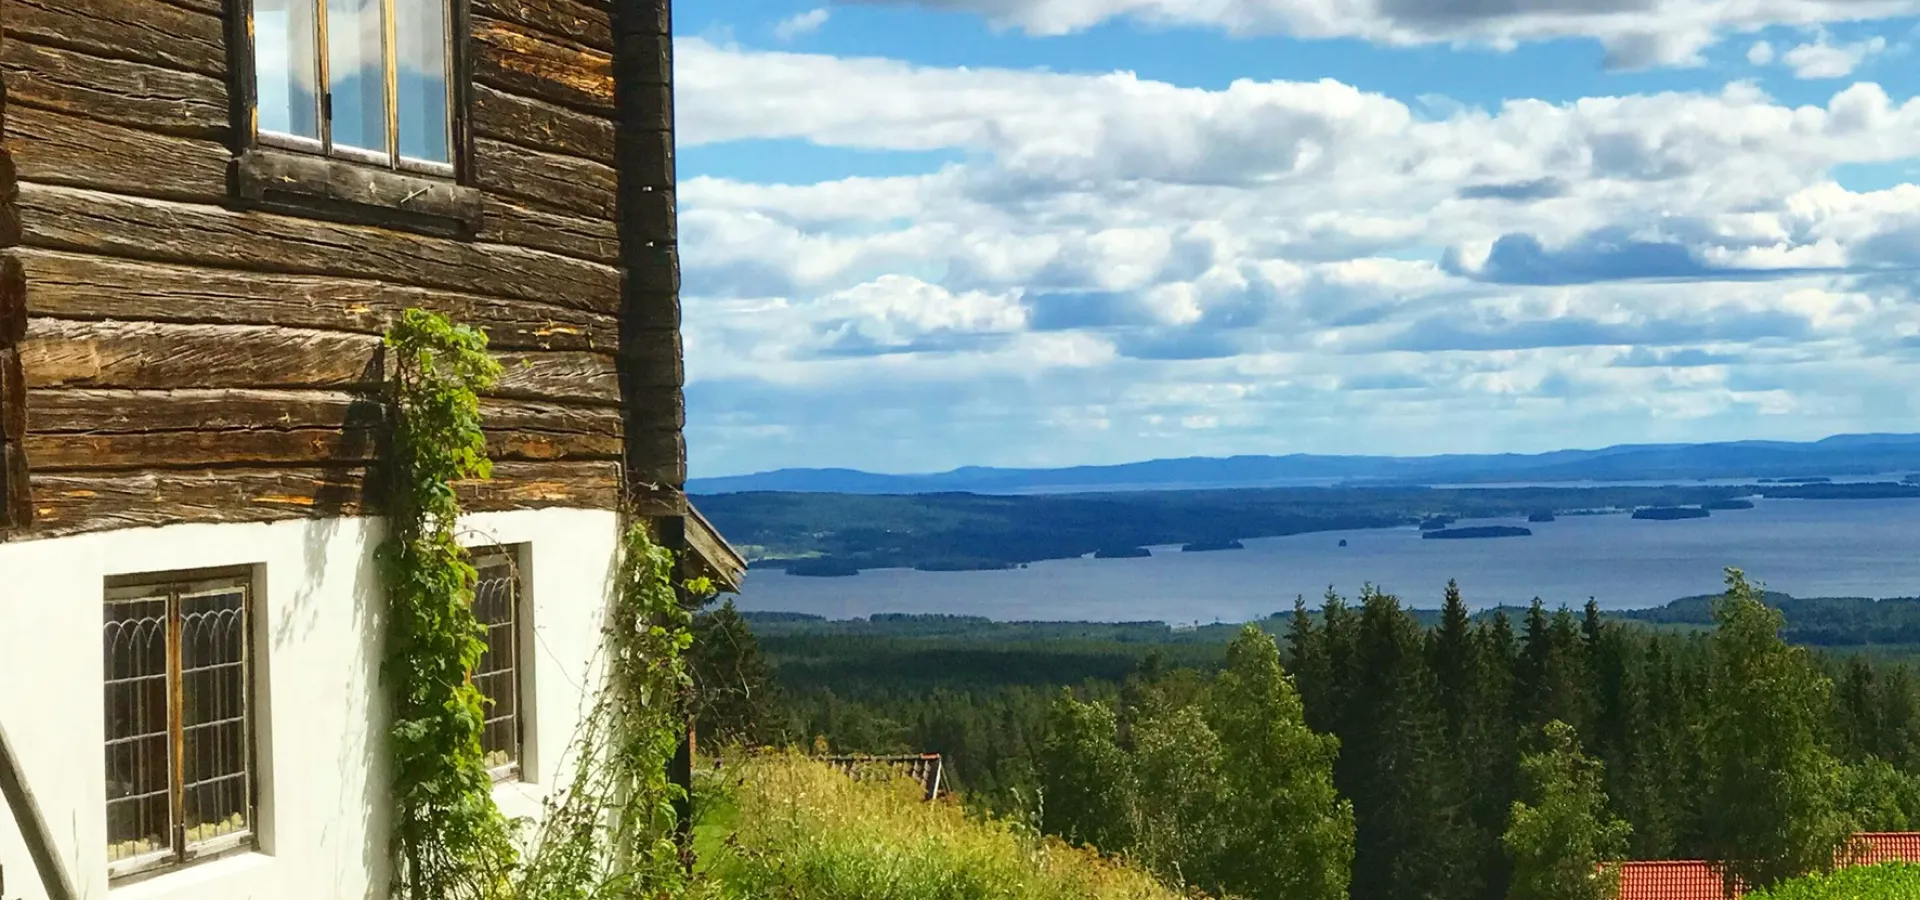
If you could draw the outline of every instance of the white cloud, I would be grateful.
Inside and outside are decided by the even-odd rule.
[[[1826,177],[1833,165],[1907,160],[1920,148],[1920,99],[1897,102],[1875,84],[1852,84],[1821,104],[1786,106],[1745,82],[1718,90],[1422,110],[1338,82],[1239,82],[1211,91],[1131,76],[920,67],[890,60],[747,51],[685,38],[678,42],[683,143],[780,137],[864,150],[956,150],[961,160],[924,174],[776,186],[687,173],[680,184],[690,383],[704,472],[810,464],[926,469],[971,463],[1060,464],[1197,453],[1539,449],[1625,440],[1711,439],[1891,428],[1920,404],[1859,386],[1920,376],[1916,279],[1895,269],[1920,253],[1920,186],[1851,193]],[[1614,364],[1632,350],[1653,362]]]
[[[1848,76],[1867,59],[1885,51],[1888,45],[1884,36],[1876,36],[1864,41],[1838,45],[1831,42],[1827,35],[1821,34],[1814,43],[1800,45],[1786,52],[1780,60],[1793,69],[1796,77],[1802,79],[1833,79]]]
[[[1621,68],[1699,64],[1701,51],[1726,35],[1774,25],[1804,26],[1877,20],[1920,13],[1920,0],[1623,0],[1619,2],[1572,3],[1565,0],[1369,0],[1199,0],[865,0],[876,3],[912,4],[979,13],[997,25],[1037,35],[1059,35],[1086,30],[1109,20],[1127,19],[1151,26],[1193,26],[1215,28],[1234,35],[1281,34],[1309,38],[1357,38],[1394,45],[1469,42],[1505,49],[1521,42],[1571,37],[1595,37],[1607,46],[1609,65]]]
[[[1749,63],[1756,66],[1765,66],[1771,64],[1775,57],[1774,47],[1768,41],[1756,41],[1749,49],[1746,56]]]
[[[820,7],[795,14],[777,23],[774,28],[774,34],[780,41],[791,41],[798,37],[814,33],[820,29],[830,18],[830,10],[825,7]]]

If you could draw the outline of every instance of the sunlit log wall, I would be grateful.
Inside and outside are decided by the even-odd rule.
[[[671,515],[684,508],[685,455],[674,217],[669,19],[666,0],[468,0],[469,184],[482,198],[475,232],[447,235],[385,224],[264,211],[242,201],[232,35],[239,0],[3,0],[4,148],[0,285],[0,525],[12,540],[181,521],[253,521],[362,512],[378,417],[371,400],[381,372],[380,335],[400,309],[424,305],[485,329],[508,374],[485,405],[496,479],[468,491],[475,509],[562,506],[612,508],[627,489],[646,511]]]

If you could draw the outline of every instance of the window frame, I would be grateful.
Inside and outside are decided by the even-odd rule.
[[[530,672],[525,651],[531,642],[527,640],[530,609],[528,601],[529,592],[522,562],[524,544],[490,546],[469,550],[470,560],[477,573],[474,600],[477,605],[479,586],[489,568],[504,566],[512,592],[508,607],[510,619],[505,626],[511,644],[513,657],[511,669],[483,673],[476,670],[468,674],[469,684],[476,678],[505,671],[511,672],[504,680],[510,687],[514,701],[512,717],[512,758],[505,764],[489,767],[488,773],[496,785],[526,781],[529,738],[529,716]],[[497,721],[491,705],[483,711],[483,753],[486,722]],[[476,619],[491,632],[493,626],[480,619],[476,609]],[[482,691],[490,705],[494,701]]]
[[[471,16],[469,0],[440,0],[446,10],[448,33],[444,67],[448,82],[447,115],[448,163],[405,159],[399,152],[398,103],[394,0],[382,0],[387,146],[385,160],[372,150],[332,146],[331,86],[327,55],[326,0],[305,0],[316,7],[317,66],[322,88],[318,102],[319,140],[262,130],[259,126],[257,54],[255,44],[256,0],[231,0],[229,40],[231,113],[234,126],[233,152],[238,156],[254,150],[267,149],[352,165],[376,172],[382,171],[467,185],[471,183],[472,137]]]
[[[205,862],[258,851],[260,830],[259,701],[256,629],[257,577],[253,567],[231,567],[108,577],[102,596],[103,613],[107,604],[145,598],[166,600],[167,755],[168,811],[168,848],[107,862],[108,885],[117,887]],[[241,719],[243,731],[244,825],[240,831],[192,843],[185,840],[183,722],[188,701],[183,678],[180,623],[183,598],[237,590],[241,593]],[[102,725],[102,765],[110,740]],[[103,695],[110,682],[103,667],[101,683]],[[112,797],[99,810],[107,817]]]

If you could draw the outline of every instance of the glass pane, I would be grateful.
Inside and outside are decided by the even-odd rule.
[[[245,594],[240,589],[182,597],[180,631],[181,649],[184,822],[188,846],[246,830],[249,788],[245,655],[246,639]]]
[[[398,77],[399,152],[403,157],[416,160],[450,164],[448,107],[449,87],[447,74],[448,36],[446,0],[395,0]]]
[[[387,147],[384,23],[379,0],[327,0],[328,61],[332,95],[332,142],[337,147],[350,147],[385,155]]]
[[[261,131],[293,135],[317,140],[319,136],[319,103],[315,27],[316,15],[315,0],[255,0],[255,55],[258,109],[258,126]]]
[[[102,634],[105,664],[107,821],[109,861],[128,859],[169,849],[171,785],[167,655],[168,625],[167,598],[163,595],[110,600],[106,603]]]
[[[497,769],[519,761],[519,732],[517,634],[516,615],[518,604],[517,582],[510,562],[505,556],[489,555],[475,560],[478,575],[473,606],[476,618],[486,629],[486,648],[473,674],[473,685],[488,700],[481,742],[487,768]]]

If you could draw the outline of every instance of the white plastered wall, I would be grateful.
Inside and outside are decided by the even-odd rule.
[[[334,519],[256,524],[185,525],[0,544],[0,717],[81,897],[121,900],[380,900],[387,870],[379,631],[384,605],[372,556],[383,529],[378,519]],[[259,851],[201,863],[110,889],[106,866],[102,596],[109,576],[251,565],[255,575],[253,654]],[[500,786],[495,797],[508,816],[535,814],[544,793],[566,777],[563,765],[585,697],[617,551],[619,520],[606,510],[542,510],[476,514],[462,520],[460,540],[469,546],[520,545],[526,597],[521,660],[526,727],[522,783]],[[6,900],[45,900],[12,818],[0,808],[0,863],[6,875]]]

